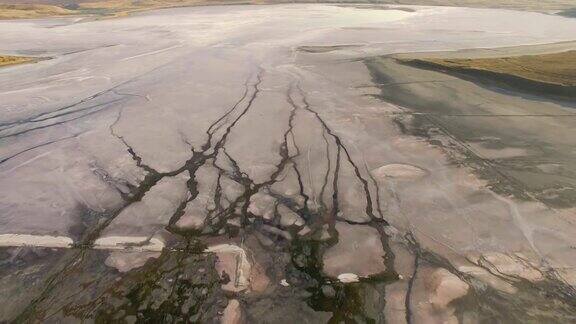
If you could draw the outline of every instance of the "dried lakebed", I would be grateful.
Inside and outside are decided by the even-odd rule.
[[[571,190],[571,145],[566,126],[541,121],[559,115],[566,124],[574,113],[569,104],[504,94],[452,76],[398,64],[388,54],[403,52],[443,51],[571,41],[576,20],[556,16],[503,10],[415,7],[411,10],[384,10],[324,5],[280,5],[276,6],[229,6],[160,10],[115,20],[84,21],[73,18],[0,22],[0,49],[5,56],[51,57],[34,64],[4,67],[0,76],[0,322],[137,322],[312,323],[335,322],[377,323],[468,322],[570,322],[576,318],[574,301],[576,228]],[[496,115],[519,108],[531,110],[530,130],[541,130],[548,156],[518,144],[518,125],[499,120],[491,137],[484,133],[486,124],[465,124],[461,119],[440,123],[422,117],[471,104],[481,107],[484,99]],[[493,159],[531,161],[550,175],[546,194],[519,183]],[[439,127],[450,124],[467,126],[479,139],[456,137],[458,128]],[[463,146],[494,160],[470,158]],[[543,177],[527,177],[535,187]]]

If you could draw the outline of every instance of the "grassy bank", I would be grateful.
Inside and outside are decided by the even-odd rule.
[[[35,59],[26,57],[6,56],[0,56],[0,67],[17,64],[20,64],[24,63],[33,62],[34,60]]]
[[[208,0],[142,0],[138,1],[130,0],[106,0],[100,1],[96,0],[92,2],[72,1],[66,4],[62,4],[54,3],[44,4],[42,0],[28,0],[30,4],[2,4],[0,0],[0,19],[19,19],[70,16],[93,16],[116,17],[124,16],[131,13],[148,10],[176,7],[228,4],[255,4],[260,2],[257,0],[218,0],[214,1]]]
[[[413,59],[400,57],[399,62],[422,68],[437,70],[470,78],[475,78],[475,80],[508,89],[528,91],[534,93],[545,94],[572,98],[576,97],[576,50],[558,53],[492,58],[421,58]]]
[[[52,5],[32,4],[0,4],[0,19],[16,19],[35,18],[53,16],[64,16],[74,14],[75,12],[61,7]]]

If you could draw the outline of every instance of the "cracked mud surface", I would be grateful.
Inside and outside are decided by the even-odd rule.
[[[461,146],[506,162],[534,154],[530,147],[516,145],[519,129],[500,121],[490,138],[479,121],[471,126],[458,119],[439,129],[437,118],[460,114],[467,106],[466,95],[498,103],[491,113],[524,108],[537,118],[529,125],[541,125],[541,114],[573,115],[570,107],[526,97],[524,106],[514,97],[438,73],[398,65],[386,54],[571,41],[576,21],[553,16],[509,11],[419,7],[408,10],[376,10],[324,5],[279,5],[165,9],[116,20],[86,22],[67,19],[0,22],[0,38],[5,54],[53,58],[33,64],[0,69],[0,302],[0,322],[33,322],[322,323],[569,322],[575,320],[574,210],[569,181],[552,178],[550,187],[535,175],[529,183],[557,191],[540,194],[516,180],[491,159],[475,160]],[[556,133],[572,128],[542,124],[542,157],[548,152],[564,152],[560,161],[549,155],[537,164],[542,172],[571,180],[572,142]],[[480,144],[458,136],[459,124],[481,133]],[[546,32],[521,22],[536,21],[556,27]],[[448,99],[435,94],[441,85]],[[447,116],[426,117],[439,111]]]

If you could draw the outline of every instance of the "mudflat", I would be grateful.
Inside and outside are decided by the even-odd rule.
[[[37,63],[1,67],[0,73],[0,322],[125,322],[322,323],[327,322],[394,323],[465,322],[573,322],[576,318],[574,299],[576,280],[575,168],[574,102],[488,83],[443,71],[404,64],[401,59],[495,59],[573,51],[576,19],[527,11],[419,6],[348,6],[321,4],[290,4],[269,6],[240,5],[175,8],[139,12],[116,19],[95,20],[76,17],[0,21],[0,40],[2,55],[40,58]]]
[[[286,3],[314,3],[318,1],[302,0],[289,1],[285,0],[152,0],[140,1],[118,0],[3,0],[0,3],[0,19],[19,19],[61,16],[102,17],[119,17],[143,11],[165,8],[216,5],[228,5],[251,4],[259,5],[266,4],[272,5]],[[572,0],[509,0],[505,1],[499,0],[380,0],[376,1],[360,0],[353,1],[327,0],[323,3],[332,3],[347,6],[355,6],[363,8],[380,10],[385,9],[387,4],[396,5],[403,4],[407,5],[464,7],[483,8],[500,8],[518,10],[524,10],[544,12],[571,17],[576,7]],[[400,10],[406,10],[407,8],[396,7]]]

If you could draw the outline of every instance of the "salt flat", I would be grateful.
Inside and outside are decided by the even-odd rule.
[[[295,5],[195,7],[152,11],[120,19],[98,20],[70,18],[0,22],[0,53],[48,58],[37,63],[0,69],[0,230],[7,262],[2,263],[0,301],[18,292],[22,296],[0,307],[1,320],[22,321],[77,318],[108,320],[117,316],[168,322],[171,306],[182,308],[183,297],[165,287],[162,307],[138,288],[182,275],[195,285],[209,287],[207,295],[188,297],[196,303],[186,315],[189,321],[214,322],[229,300],[240,300],[242,317],[249,322],[277,322],[342,320],[410,322],[463,320],[480,321],[493,316],[522,321],[528,313],[513,309],[514,299],[533,312],[528,315],[547,320],[575,319],[569,304],[576,280],[573,269],[576,227],[573,208],[557,208],[537,199],[519,199],[490,189],[486,179],[426,139],[403,133],[395,119],[407,110],[384,101],[363,59],[395,53],[445,51],[574,41],[576,20],[552,15],[502,10],[420,6],[402,10],[303,4]],[[248,289],[238,269],[231,277],[243,285],[224,296],[213,268],[234,270],[233,257],[221,254],[219,261],[199,253],[206,250],[195,245],[229,244],[249,252],[251,267]],[[130,308],[119,296],[137,290],[142,312]],[[356,271],[361,283],[341,283],[334,269],[345,274]],[[573,115],[573,108],[546,103],[553,113]],[[446,96],[486,96],[466,87]],[[408,82],[458,82],[434,74],[434,80],[412,79]],[[205,262],[212,277],[194,277]],[[553,296],[547,301],[536,291],[546,288]],[[538,307],[550,301],[552,312],[542,312]],[[522,151],[508,149],[493,153],[499,156]],[[273,302],[282,302],[284,306],[267,313]],[[381,260],[362,267],[356,260]],[[72,240],[71,249],[62,249],[62,241]],[[36,282],[37,288],[25,290],[26,282]],[[131,254],[122,264],[121,250]],[[106,264],[121,264],[121,273]],[[154,254],[158,246],[167,248],[163,254]],[[21,248],[28,236],[32,247]],[[100,303],[89,296],[102,293]],[[58,249],[45,249],[54,240]],[[136,259],[134,269],[125,263]],[[109,289],[113,277],[119,284]],[[18,238],[10,248],[9,237]],[[409,306],[424,302],[426,307]]]

